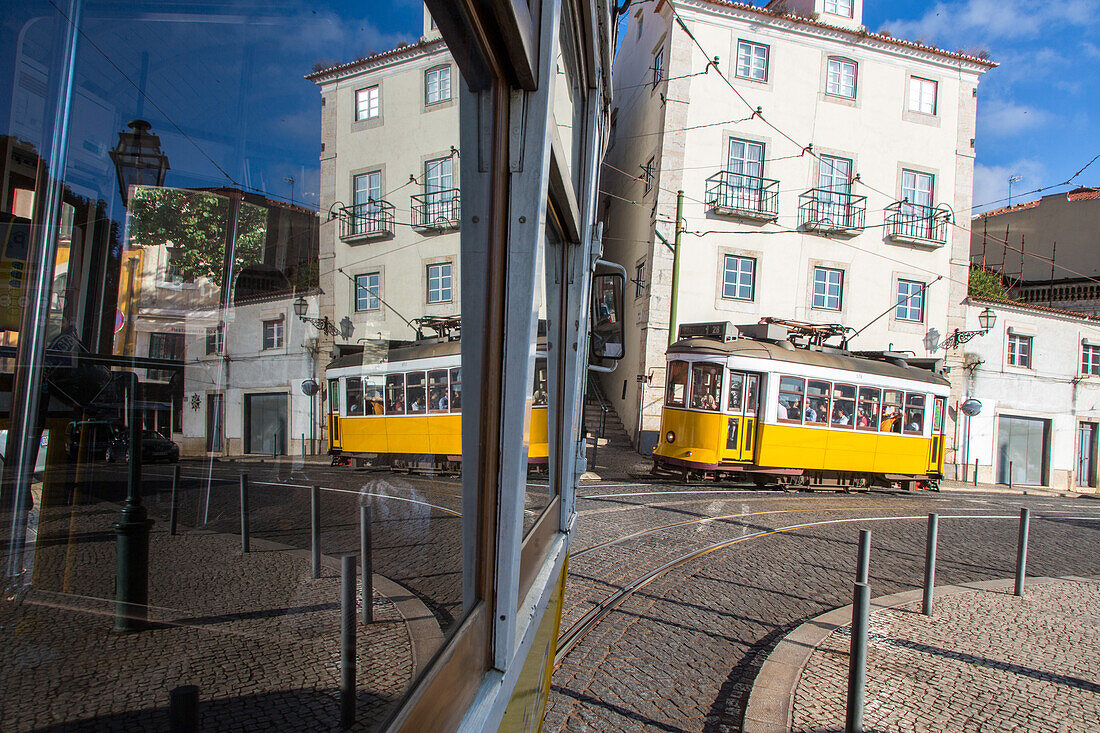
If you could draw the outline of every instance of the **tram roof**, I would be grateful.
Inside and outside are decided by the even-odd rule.
[[[703,338],[691,338],[678,341],[667,349],[669,354],[707,354],[763,358],[790,363],[803,364],[880,376],[905,379],[949,387],[950,382],[942,376],[928,369],[907,365],[903,366],[893,361],[865,358],[842,353],[811,350],[773,342],[742,338],[727,342]]]
[[[327,365],[326,369],[330,370],[348,367],[389,363],[456,355],[461,352],[461,342],[457,340],[405,343],[386,346],[369,346],[362,351],[336,358]]]

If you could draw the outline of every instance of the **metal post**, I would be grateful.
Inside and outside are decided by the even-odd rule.
[[[870,604],[870,586],[865,583],[854,583],[850,651],[845,731],[849,733],[863,733],[863,718]]]
[[[240,519],[241,533],[242,553],[250,553],[249,532],[248,501],[247,499],[248,483],[248,474],[243,472],[240,476]]]
[[[371,520],[371,510],[369,506],[363,505],[360,512],[360,553],[362,584],[362,623],[367,624],[373,623],[373,572],[371,532],[370,528]]]
[[[858,558],[856,578],[856,583],[869,583],[869,575],[870,543],[871,530],[861,530],[859,540]]]
[[[669,331],[668,342],[670,346],[676,341],[680,260],[680,249],[682,230],[684,192],[680,189],[677,194],[677,205],[674,235],[673,262]]]
[[[1020,513],[1016,569],[1014,594],[1022,597],[1024,589],[1026,571],[1027,551],[1029,532],[1029,508],[1021,508]]]
[[[306,449],[305,434],[301,432],[300,446],[303,459],[305,458],[307,454]]]
[[[935,579],[936,552],[938,531],[938,514],[932,513],[928,515],[926,543],[926,559],[922,613],[929,616],[932,614],[933,602],[933,590]]]
[[[174,688],[170,693],[169,713],[170,733],[197,733],[199,720],[199,688],[194,685],[186,685]]]
[[[273,460],[277,458],[278,454],[278,438],[279,434],[276,430],[273,434],[273,439],[272,456]]]
[[[153,521],[149,519],[141,498],[142,473],[141,426],[137,406],[139,381],[136,374],[130,373],[126,410],[128,420],[129,464],[127,496],[118,521],[113,525],[117,541],[116,578],[116,603],[114,632],[138,631],[146,626],[148,589],[149,534]]]
[[[313,578],[319,578],[321,566],[320,533],[320,486],[313,486],[311,489],[311,540],[312,566]]]
[[[170,523],[170,535],[176,535],[177,531],[177,525],[178,503],[177,491],[180,479],[181,470],[178,464],[175,464],[173,472],[171,490]]]
[[[1013,462],[1009,460],[1008,481],[1008,486],[1010,490],[1012,490],[1013,484]]]
[[[341,575],[341,618],[340,693],[340,720],[342,728],[350,728],[355,721],[356,653],[355,596],[356,580],[355,556],[350,554],[342,556]]]
[[[979,485],[978,484],[978,472],[979,460],[975,458],[974,467],[974,477],[973,481],[975,486]]]

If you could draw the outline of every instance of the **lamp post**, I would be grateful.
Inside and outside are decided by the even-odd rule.
[[[967,331],[963,331],[957,328],[945,340],[939,347],[948,350],[958,348],[959,346],[968,342],[977,336],[984,335],[992,328],[996,321],[996,313],[990,308],[986,307],[979,315],[980,330]]]
[[[139,381],[136,372],[131,372],[124,391],[126,397],[124,411],[128,428],[129,467],[126,499],[117,522],[112,526],[116,533],[117,550],[116,571],[116,600],[114,632],[138,631],[146,627],[148,608],[149,533],[153,522],[148,517],[141,495],[142,426],[138,407]],[[123,206],[128,206],[132,189],[136,186],[162,186],[169,166],[167,157],[161,149],[159,137],[149,132],[151,125],[143,120],[133,120],[128,125],[130,132],[120,132],[118,145],[109,154],[115,166]],[[133,293],[136,260],[131,259],[129,264],[131,297],[128,316],[133,331],[134,312]]]
[[[340,330],[336,325],[325,316],[318,318],[309,317],[305,315],[308,309],[308,305],[304,297],[300,297],[293,302],[293,309],[296,316],[302,321],[313,326],[323,333],[335,337],[340,335]]]

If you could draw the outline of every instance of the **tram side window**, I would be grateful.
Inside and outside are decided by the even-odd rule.
[[[409,414],[424,414],[426,410],[425,380],[426,376],[425,372],[411,372],[406,375],[406,395],[408,403],[407,410]]]
[[[905,420],[905,433],[918,435],[923,434],[924,418],[926,399],[925,394],[913,393],[907,393],[906,397]]]
[[[807,387],[807,398],[805,410],[805,424],[827,425],[829,416],[831,384],[826,381],[809,380]]]
[[[879,424],[879,418],[881,391],[877,388],[860,387],[859,392],[859,397],[856,420],[856,427],[860,430],[876,431]]]
[[[749,416],[756,416],[758,401],[758,395],[760,376],[756,374],[749,374],[747,378],[748,389],[746,395],[745,414]]]
[[[450,397],[449,404],[451,412],[457,412],[461,410],[462,394],[461,368],[456,367],[450,370]]]
[[[729,374],[728,404],[727,411],[737,413],[742,412],[744,383],[745,375],[731,370]]]
[[[364,414],[369,415],[383,415],[383,404],[384,378],[380,375],[375,376],[368,376],[363,378],[364,403]]]
[[[539,359],[536,363],[533,390],[533,406],[546,406],[548,401],[547,398],[547,365],[545,359]]]
[[[834,387],[831,423],[833,427],[852,427],[855,408],[856,389],[853,385],[837,384]]]
[[[895,390],[884,390],[882,402],[882,417],[880,425],[881,432],[901,433],[902,419],[903,393]]]
[[[934,433],[939,434],[943,432],[943,424],[944,410],[946,402],[943,397],[935,397],[933,407],[933,423],[932,427]]]
[[[433,370],[428,372],[428,408],[430,413],[446,413],[449,407],[448,386],[448,372],[445,368],[441,370]]]
[[[337,379],[329,380],[329,399],[330,411],[334,414],[340,414],[339,403],[339,382]]]
[[[346,415],[351,416],[358,416],[363,414],[363,393],[361,381],[358,377],[348,377],[346,385]]]
[[[398,415],[405,414],[405,387],[403,374],[391,374],[386,377],[386,415]]]
[[[804,390],[804,379],[784,376],[780,378],[780,389],[778,399],[778,406],[777,419],[782,422],[801,423],[802,419]]]
[[[668,371],[666,391],[666,405],[676,407],[684,407],[686,402],[686,394],[689,370],[687,361],[671,361],[668,367]]]
[[[706,363],[695,363],[692,372],[692,408],[711,411],[715,411],[719,409],[723,368],[719,365]]]

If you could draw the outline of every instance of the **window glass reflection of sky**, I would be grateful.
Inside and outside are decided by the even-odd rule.
[[[236,186],[290,200],[312,208],[317,207],[321,108],[317,85],[303,78],[317,66],[332,66],[416,40],[421,32],[422,5],[414,0],[297,3],[260,0],[229,2],[194,0],[190,2],[84,2],[77,56],[67,181],[78,194],[110,201],[115,194],[109,151],[130,119],[147,119],[171,164],[166,184],[175,187]],[[53,0],[5,10],[4,37],[18,41],[0,56],[0,101],[9,108],[0,112],[1,132],[25,138],[44,154],[42,122],[52,120],[48,94],[56,89],[56,65],[68,1]]]

